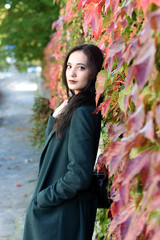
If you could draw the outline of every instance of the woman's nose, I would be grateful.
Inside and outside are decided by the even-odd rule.
[[[72,68],[71,72],[71,76],[76,76],[76,72],[75,68]]]

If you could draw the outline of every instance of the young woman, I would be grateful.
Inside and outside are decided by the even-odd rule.
[[[98,147],[101,124],[101,114],[93,114],[96,107],[95,102],[95,87],[96,77],[102,66],[103,60],[103,54],[97,46],[90,44],[84,44],[73,48],[66,57],[63,68],[62,77],[64,83],[66,87],[68,96],[72,94],[67,101],[64,101],[60,107],[53,113],[49,116],[48,125],[46,131],[46,139],[44,148],[41,155],[39,169],[39,175],[37,185],[32,199],[27,211],[23,240],[91,240],[92,238],[97,207],[97,201],[93,188],[92,179],[94,166]]]

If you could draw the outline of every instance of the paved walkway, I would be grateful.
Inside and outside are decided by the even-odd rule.
[[[40,150],[30,146],[29,137],[31,124],[29,120],[32,113],[32,107],[34,100],[36,85],[33,81],[33,77],[29,76],[29,74],[22,74],[14,72],[6,77],[0,79],[0,240],[22,240],[22,236],[25,216],[26,209],[32,196],[36,182],[40,152]]]

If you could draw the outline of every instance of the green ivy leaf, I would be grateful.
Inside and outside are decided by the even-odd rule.
[[[118,102],[120,107],[123,112],[125,112],[124,101],[125,96],[129,94],[131,90],[130,85],[129,87],[124,89],[120,91],[119,96]]]
[[[133,11],[132,15],[132,19],[135,21],[137,21],[137,16],[135,11]]]

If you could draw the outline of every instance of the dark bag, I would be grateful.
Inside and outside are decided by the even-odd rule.
[[[109,197],[108,191],[107,188],[108,182],[108,178],[109,177],[105,176],[104,172],[101,171],[97,173],[97,171],[94,171],[93,174],[93,180],[94,188],[97,198],[98,203],[97,208],[109,208],[111,205],[112,200]]]

